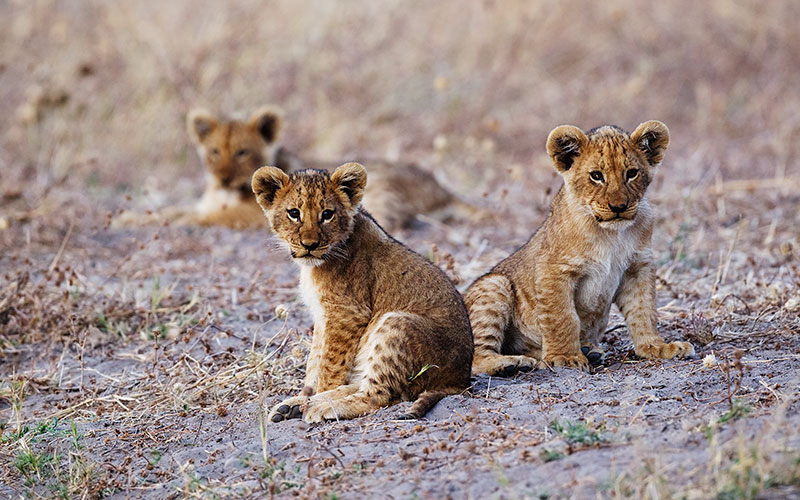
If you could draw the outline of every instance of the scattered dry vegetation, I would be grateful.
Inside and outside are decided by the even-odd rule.
[[[799,409],[800,314],[800,100],[795,77],[800,64],[800,3],[791,1],[623,2],[540,1],[229,2],[121,2],[10,1],[0,4],[0,475],[0,497],[23,498],[298,496],[310,498],[597,498],[779,498],[800,495]],[[287,115],[286,144],[319,158],[382,157],[414,160],[491,214],[487,219],[445,225],[428,219],[398,237],[445,269],[461,289],[524,241],[543,219],[559,181],[544,152],[545,135],[557,124],[632,126],[651,118],[669,125],[673,139],[650,195],[660,217],[656,237],[661,332],[668,338],[689,338],[698,348],[701,359],[660,363],[636,361],[620,317],[615,315],[603,340],[609,362],[593,374],[535,372],[508,381],[479,377],[468,393],[444,399],[424,422],[395,421],[402,408],[388,408],[358,420],[309,427],[297,422],[265,426],[259,407],[299,388],[312,324],[295,291],[296,271],[262,231],[160,227],[112,230],[109,223],[119,212],[192,202],[202,185],[202,173],[183,129],[184,115],[195,104],[225,111],[250,109],[266,102],[281,104]]]

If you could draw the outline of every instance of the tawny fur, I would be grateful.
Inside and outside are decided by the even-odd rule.
[[[167,208],[150,215],[124,214],[115,220],[116,226],[167,221],[174,225],[225,226],[235,228],[264,227],[265,221],[250,188],[251,175],[260,167],[266,165],[276,166],[288,174],[307,168],[331,170],[339,164],[304,160],[279,145],[283,121],[281,113],[274,107],[265,106],[246,119],[229,119],[217,117],[204,110],[193,110],[187,117],[187,130],[206,169],[206,188],[200,200],[195,205]],[[395,164],[385,161],[370,161],[370,185],[365,194],[363,204],[382,226],[392,230],[409,226],[418,214],[433,214],[444,218],[451,215],[468,216],[476,214],[477,210],[458,199],[436,181],[432,174],[412,164]]]
[[[252,188],[273,231],[283,242],[300,269],[300,292],[314,319],[314,333],[306,368],[305,387],[301,394],[283,401],[270,412],[269,419],[273,422],[302,415],[307,422],[352,418],[402,400],[416,400],[406,416],[413,418],[423,416],[442,396],[459,392],[468,386],[473,352],[472,335],[465,305],[455,288],[439,269],[389,236],[360,205],[366,186],[366,172],[360,164],[348,163],[330,173],[320,170],[304,170],[288,175],[276,167],[263,167],[253,175]]]
[[[625,318],[637,355],[646,358],[669,358],[694,354],[693,346],[686,342],[665,343],[658,334],[655,298],[655,274],[651,245],[654,217],[645,192],[669,142],[669,131],[662,122],[651,121],[641,124],[630,136],[616,127],[604,126],[586,134],[574,126],[561,126],[552,131],[547,140],[547,149],[557,170],[564,177],[564,184],[554,198],[548,218],[527,243],[470,286],[465,297],[474,334],[475,349],[472,372],[505,375],[539,366],[541,360],[547,365],[588,369],[588,360],[581,350],[582,345],[593,349],[606,327],[612,302],[617,304]]]

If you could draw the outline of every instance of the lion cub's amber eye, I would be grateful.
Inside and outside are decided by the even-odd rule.
[[[237,159],[238,158],[242,158],[248,155],[249,154],[249,150],[245,149],[241,149],[236,152]]]
[[[591,179],[598,182],[602,182],[604,179],[602,172],[598,171],[591,171],[590,174]]]
[[[321,214],[321,221],[324,222],[328,221],[332,219],[334,214],[334,210],[326,209]]]
[[[212,148],[210,154],[213,156],[218,156],[219,154],[219,150],[216,148]]]
[[[626,180],[631,180],[637,177],[639,170],[634,168],[632,169],[627,170],[626,175]]]
[[[301,215],[299,210],[295,208],[287,210],[287,212],[289,218],[295,221],[299,221],[300,219],[300,215]]]

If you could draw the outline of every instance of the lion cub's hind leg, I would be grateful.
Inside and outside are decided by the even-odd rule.
[[[336,390],[323,392],[313,397],[304,413],[304,420],[309,423],[335,419],[347,419],[357,417],[389,404],[396,399],[408,383],[410,369],[406,369],[410,358],[406,344],[409,331],[415,328],[414,321],[417,317],[411,313],[391,312],[383,315],[366,333],[366,339],[356,356],[355,365],[351,378],[355,390],[345,395],[335,394]]]
[[[411,313],[391,312],[383,315],[371,329],[356,358],[356,365],[352,379],[354,390],[348,394],[336,393],[338,389],[321,393],[312,397],[303,415],[304,420],[309,423],[335,419],[347,419],[357,417],[399,400],[403,394],[407,394],[415,378],[427,361],[430,373],[418,376],[439,377],[438,369],[447,370],[443,360],[421,360],[416,353],[426,350],[415,347],[424,344],[434,327],[429,327],[426,319]],[[417,396],[424,401],[411,407],[417,412],[426,411],[447,394],[458,392],[455,388],[451,390],[436,388],[436,384],[430,384],[432,389]]]
[[[502,346],[515,344],[505,337],[511,320],[514,296],[510,280],[504,276],[497,274],[484,276],[471,286],[466,295],[466,302],[474,338],[474,355],[472,369],[473,374],[485,373],[495,376],[511,377],[518,372],[527,372],[538,366],[538,360],[524,355],[501,355]]]

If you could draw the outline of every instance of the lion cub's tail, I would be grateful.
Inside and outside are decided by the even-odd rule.
[[[421,393],[417,398],[409,409],[403,416],[404,419],[418,419],[424,416],[444,397],[448,395],[460,393],[464,389],[454,388],[446,388],[448,389],[434,390],[428,390]]]

